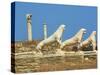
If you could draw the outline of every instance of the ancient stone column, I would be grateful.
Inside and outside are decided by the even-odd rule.
[[[28,37],[28,41],[32,41],[32,22],[31,17],[32,19],[32,14],[27,14],[26,17],[27,21],[27,25]]]
[[[46,23],[43,24],[44,28],[44,39],[47,39],[47,27]]]

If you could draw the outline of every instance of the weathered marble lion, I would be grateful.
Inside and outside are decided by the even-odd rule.
[[[64,43],[63,41],[60,47],[62,49],[67,46],[71,46],[77,44],[78,44],[78,49],[80,46],[80,44],[82,41],[83,34],[86,33],[86,29],[83,28],[79,30],[76,34],[76,35],[69,39],[64,41]]]
[[[94,52],[96,49],[96,31],[93,31],[91,34],[86,40],[81,43],[81,47],[86,47],[90,45],[92,45],[93,49]]]
[[[49,44],[47,43],[58,42],[61,46],[61,38],[65,28],[65,25],[60,25],[58,29],[57,28],[56,32],[54,32],[51,36],[44,40],[39,43],[36,48],[37,50],[41,50],[42,49],[44,45]]]

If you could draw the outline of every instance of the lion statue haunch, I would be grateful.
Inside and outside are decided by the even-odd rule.
[[[81,43],[81,47],[87,47],[88,45],[92,45],[93,49],[94,52],[96,48],[96,31],[93,31],[89,37],[84,41]]]
[[[83,34],[86,33],[86,29],[83,28],[79,30],[76,35],[69,39],[64,41],[64,43],[63,41],[60,47],[62,49],[66,46],[71,46],[77,44],[78,44],[78,49],[80,46],[80,44],[82,40]]]
[[[65,28],[65,25],[60,25],[58,29],[57,28],[56,32],[54,32],[51,36],[44,40],[39,43],[36,48],[37,50],[41,50],[44,45],[54,42],[58,42],[61,46],[61,38]]]

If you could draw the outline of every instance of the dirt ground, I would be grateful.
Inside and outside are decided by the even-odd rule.
[[[49,58],[27,58],[29,59],[25,58],[17,59],[15,61],[15,67],[16,73],[22,73],[35,72],[39,72],[54,71],[58,71],[67,70],[71,70],[86,69],[90,69],[97,68],[97,62],[96,58],[89,58],[88,60],[84,60],[84,62],[81,62],[81,59],[80,61],[78,57],[77,59],[72,57],[73,58],[59,57],[51,57]]]
[[[13,54],[15,55],[10,56],[12,57],[11,69],[12,67],[12,72],[19,73],[24,73],[35,72],[39,72],[54,71],[71,70],[87,69],[90,69],[97,68],[97,56],[90,56],[92,57],[84,56],[87,57],[89,58],[85,60],[84,58],[83,63],[80,57],[74,57],[76,56],[72,57],[66,57],[60,56],[60,57],[58,56],[54,57],[38,58],[28,57],[28,56],[32,56],[34,55],[30,53],[30,54],[23,58],[17,58],[15,54],[16,54],[19,53],[27,52],[31,52],[35,51],[35,49],[37,42],[35,41],[36,42],[26,43],[28,42],[20,43],[22,42],[18,43],[17,41],[15,48],[13,45],[15,44],[12,45],[12,54]],[[49,51],[50,51],[50,53],[54,52],[54,50],[56,47],[55,45],[53,49],[51,47]],[[19,57],[21,57],[20,55]]]

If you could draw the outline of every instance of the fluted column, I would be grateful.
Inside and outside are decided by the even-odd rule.
[[[32,14],[27,14],[26,17],[27,21],[27,25],[28,37],[28,41],[32,41],[32,22],[31,17],[32,19]]]
[[[46,23],[43,24],[44,28],[44,39],[47,39],[47,27]]]

